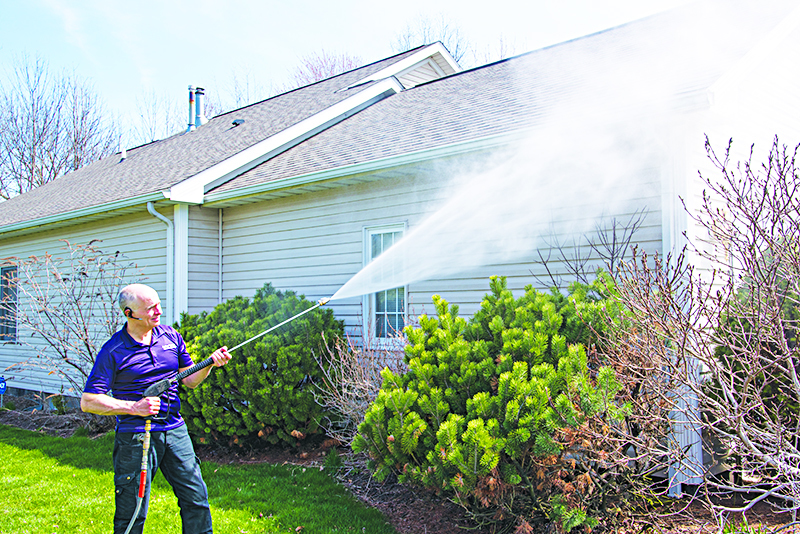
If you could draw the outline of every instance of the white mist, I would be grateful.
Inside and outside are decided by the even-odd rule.
[[[487,170],[458,169],[446,202],[435,213],[412,227],[405,237],[357,274],[331,297],[342,299],[431,279],[442,278],[483,266],[518,261],[533,261],[536,250],[555,228],[562,236],[590,233],[600,219],[622,215],[644,207],[635,203],[644,197],[660,199],[662,174],[669,157],[671,133],[688,102],[694,89],[684,81],[702,79],[707,65],[724,66],[736,61],[737,45],[746,50],[755,33],[765,33],[780,15],[766,22],[760,19],[751,33],[754,13],[764,13],[750,2],[703,3],[679,10],[665,20],[676,28],[672,45],[682,49],[663,49],[663,42],[651,42],[647,33],[655,28],[639,22],[612,34],[620,39],[605,39],[603,49],[588,48],[579,54],[569,53],[572,42],[560,49],[535,52],[512,63],[528,67],[514,73],[517,92],[535,104],[529,111],[537,117],[526,138],[506,154],[503,162]],[[662,206],[645,206],[657,212]],[[661,225],[660,216],[650,224]],[[704,91],[698,91],[699,98],[706,98]],[[639,191],[652,186],[656,191]],[[546,90],[559,91],[555,97]],[[740,35],[741,45],[734,41]]]

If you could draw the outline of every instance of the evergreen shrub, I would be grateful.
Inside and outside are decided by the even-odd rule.
[[[540,293],[528,285],[520,298],[514,298],[503,277],[491,277],[491,292],[484,297],[479,311],[468,321],[458,316],[458,307],[433,296],[437,317],[420,316],[418,328],[407,327],[406,373],[400,375],[384,369],[382,388],[360,427],[352,448],[368,452],[379,480],[394,472],[401,482],[415,483],[445,493],[465,507],[482,523],[491,523],[494,529],[533,532],[533,524],[553,522],[564,532],[580,527],[590,530],[600,518],[618,512],[625,492],[610,481],[602,444],[583,437],[607,434],[624,420],[627,407],[614,401],[621,386],[610,368],[590,369],[585,344],[593,345],[602,324],[594,324],[611,305],[598,296],[604,286],[599,280],[594,286],[574,285],[569,296]]]
[[[323,336],[343,336],[343,323],[335,319],[331,308],[319,308],[232,352],[232,360],[225,366],[213,370],[205,381],[195,389],[181,388],[182,413],[194,438],[202,443],[212,441],[255,445],[260,442],[296,444],[298,440],[320,433],[318,422],[322,416],[321,409],[314,399],[314,384],[319,383],[322,371],[315,358],[325,346]],[[188,351],[198,359],[204,359],[220,346],[232,347],[316,304],[291,291],[281,292],[267,284],[258,290],[252,300],[240,296],[219,305],[211,312],[198,315],[183,314],[178,329],[186,342]]]

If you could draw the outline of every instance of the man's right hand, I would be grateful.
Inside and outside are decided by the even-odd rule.
[[[145,397],[133,403],[132,410],[132,415],[138,415],[136,416],[146,417],[154,415],[157,415],[160,409],[160,401],[159,397]]]
[[[84,392],[81,398],[81,409],[85,412],[101,415],[131,415],[145,417],[156,415],[160,409],[160,401],[159,396],[145,397],[137,401],[133,401],[117,399],[105,394],[96,394]]]

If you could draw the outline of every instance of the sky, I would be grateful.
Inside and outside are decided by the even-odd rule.
[[[233,77],[250,82],[268,92],[287,84],[301,58],[322,51],[359,57],[365,64],[393,55],[392,42],[406,29],[422,19],[445,21],[481,54],[497,55],[502,41],[515,55],[601,30],[687,3],[688,0],[558,0],[411,0],[379,3],[365,0],[314,1],[204,0],[138,0],[132,3],[113,0],[0,0],[0,76],[4,75],[19,55],[41,56],[53,70],[66,69],[90,81],[111,112],[126,117],[135,112],[135,100],[148,91],[184,102],[188,99],[187,85],[203,86],[210,98],[231,90]]]

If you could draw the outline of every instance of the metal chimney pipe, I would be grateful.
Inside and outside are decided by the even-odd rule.
[[[195,88],[196,102],[196,109],[195,126],[199,127],[208,122],[208,120],[205,115],[205,107],[204,88],[200,87]]]
[[[194,86],[190,85],[188,86],[189,94],[189,120],[188,124],[187,133],[193,131],[195,128],[195,90]]]

